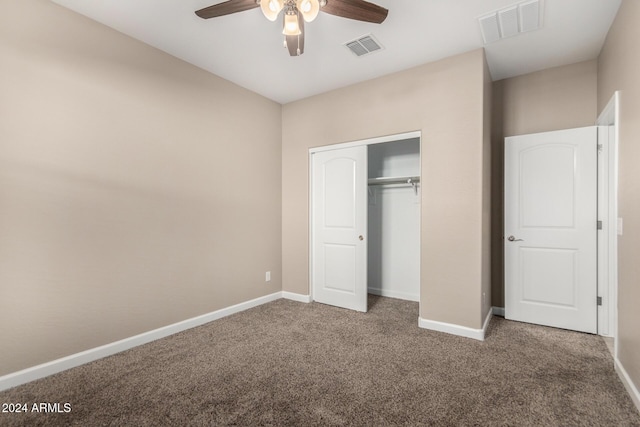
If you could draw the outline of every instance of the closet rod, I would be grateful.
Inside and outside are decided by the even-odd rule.
[[[368,185],[376,185],[397,184],[405,184],[414,185],[420,181],[420,176],[406,176],[404,177],[384,177],[374,178],[368,179]]]

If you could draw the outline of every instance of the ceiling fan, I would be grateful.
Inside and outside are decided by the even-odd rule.
[[[382,23],[386,18],[388,13],[387,9],[363,0],[229,0],[199,10],[195,12],[200,18],[207,19],[217,17],[260,7],[265,17],[271,21],[275,21],[282,10],[283,12],[283,33],[285,37],[284,43],[291,56],[300,56],[304,51],[304,22],[312,22],[321,11],[337,16],[372,23]]]

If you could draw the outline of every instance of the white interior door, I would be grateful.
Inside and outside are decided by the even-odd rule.
[[[367,229],[367,146],[354,147],[314,153],[312,157],[312,279],[313,297],[315,301],[345,308],[367,312],[367,244],[364,233]]]
[[[597,126],[505,138],[505,315],[508,319],[592,333],[597,331]]]

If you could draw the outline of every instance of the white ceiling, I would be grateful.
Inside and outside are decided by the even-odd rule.
[[[388,19],[380,25],[360,22],[321,13],[315,21],[305,26],[305,53],[299,57],[291,57],[283,46],[282,21],[269,22],[258,8],[230,15],[204,20],[195,15],[194,11],[223,1],[214,0],[51,0],[148,44],[280,103],[285,103],[482,47],[483,43],[477,17],[518,2],[518,0],[372,0],[377,4],[389,9]],[[542,0],[544,13],[542,29],[505,39],[486,46],[487,57],[493,80],[498,80],[552,67],[596,58],[622,0]],[[346,42],[369,33],[373,34],[386,50],[358,58],[342,45]]]

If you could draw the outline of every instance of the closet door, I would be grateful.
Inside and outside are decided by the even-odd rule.
[[[364,312],[367,312],[367,243],[365,237],[367,226],[367,146],[359,146],[350,148],[313,153],[312,158],[312,217],[311,274],[314,301]]]

